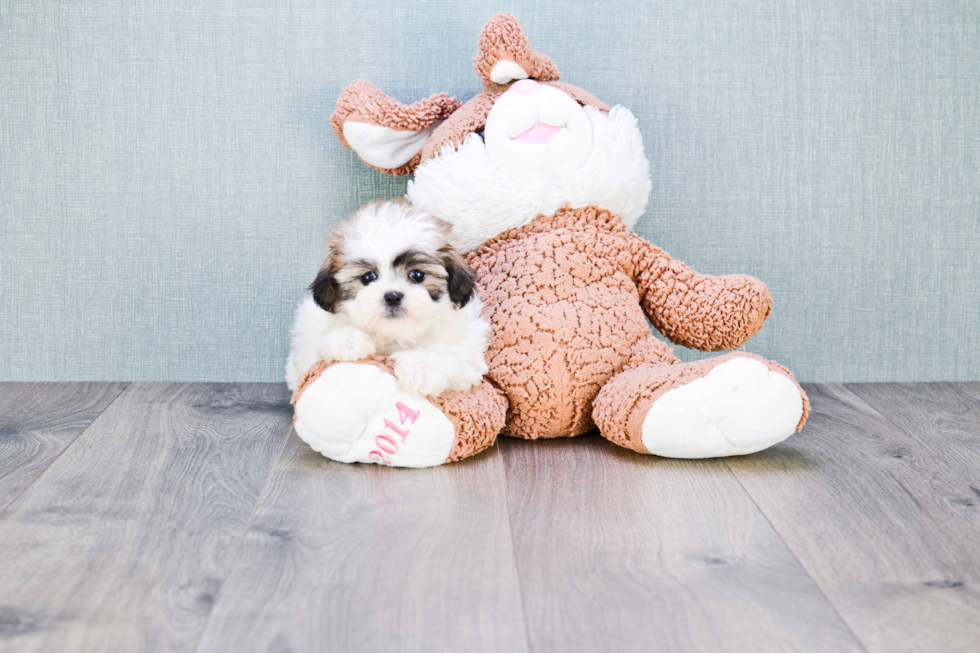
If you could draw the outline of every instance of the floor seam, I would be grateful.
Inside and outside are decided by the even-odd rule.
[[[194,648],[195,653],[199,650],[209,626],[214,610],[221,598],[222,591],[235,568],[242,551],[245,539],[265,496],[279,462],[294,429],[292,420],[289,428],[274,462],[271,467],[266,480],[258,496],[254,507],[251,513],[237,545],[234,556],[213,599],[208,615]]]
[[[4,518],[11,506],[31,488],[36,483],[47,474],[56,461],[60,459],[94,424],[135,382],[123,382],[126,383],[113,399],[96,415],[92,419],[65,447],[62,451],[57,454],[38,475],[10,500],[0,511],[0,521]]]
[[[739,478],[726,459],[725,464],[726,468],[742,490],[759,512],[790,554],[797,562],[801,569],[811,581],[816,589],[824,598],[830,608],[837,616],[841,623],[850,634],[858,646],[867,653],[868,649],[863,641],[854,631],[849,623],[812,574],[806,567],[800,558],[788,543],[782,534],[776,527],[765,512]]]
[[[498,435],[497,446],[500,465],[500,472],[503,481],[502,485],[507,513],[508,525],[512,547],[512,556],[515,573],[517,577],[519,594],[520,606],[525,628],[525,637],[528,653],[533,653],[533,648],[530,637],[530,633],[529,622],[524,595],[523,585],[518,558],[516,554],[516,545],[513,522],[511,513],[508,489],[508,480],[502,450],[502,443]]]

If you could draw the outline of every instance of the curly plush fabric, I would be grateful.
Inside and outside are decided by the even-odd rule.
[[[594,419],[603,436],[618,445],[643,453],[649,453],[641,440],[643,422],[652,404],[666,392],[705,376],[717,366],[738,357],[751,358],[764,364],[768,369],[784,374],[795,384],[803,399],[803,414],[797,426],[797,432],[801,429],[809,413],[809,400],[786,367],[752,354],[734,352],[729,354],[686,364],[664,364],[644,358],[630,361],[622,372],[605,385],[595,401],[594,410]]]
[[[565,82],[552,81],[545,84],[552,86],[564,92],[570,96],[580,104],[594,106],[603,112],[608,113],[611,109],[609,105],[595,97],[595,96],[581,88]]]
[[[425,398],[442,412],[454,426],[455,438],[446,462],[454,462],[474,455],[493,445],[504,424],[506,417],[507,402],[500,390],[484,380],[466,392],[447,391],[437,397]],[[328,363],[321,361],[310,368],[304,375],[290,400],[294,407],[305,390],[336,362]],[[394,374],[393,362],[388,357],[374,356],[360,363],[374,366],[390,374]]]
[[[461,106],[461,102],[445,93],[438,93],[409,105],[405,105],[390,97],[365,80],[356,80],[346,86],[338,100],[335,110],[331,117],[332,128],[344,147],[351,148],[344,136],[343,129],[345,121],[361,122],[406,131],[419,131],[430,127],[447,118]],[[421,153],[414,157],[406,164],[394,169],[371,167],[395,176],[410,175],[421,160]]]
[[[500,235],[470,254],[467,260],[478,274],[478,293],[485,303],[485,315],[494,326],[488,356],[489,376],[505,393],[511,405],[504,434],[528,439],[561,437],[581,434],[593,428],[592,402],[602,385],[628,361],[634,345],[649,332],[631,276],[632,262],[625,242],[626,230],[609,212],[591,208],[562,212]]]
[[[593,404],[602,386],[631,363],[677,364],[670,348],[650,335],[646,317],[674,341],[732,348],[742,344],[760,329],[772,303],[764,284],[750,277],[710,277],[695,272],[627,230],[617,217],[597,207],[563,210],[493,238],[468,256],[468,261],[478,274],[478,292],[486,305],[485,314],[494,326],[488,358],[490,379],[505,393],[511,405],[503,434],[528,439],[576,436],[594,428]]]
[[[483,28],[478,43],[478,51],[473,60],[474,68],[486,87],[495,85],[490,76],[493,67],[501,60],[508,60],[517,64],[527,73],[529,77],[538,81],[550,81],[559,79],[559,72],[553,61],[547,56],[533,50],[521,26],[511,14],[501,12],[493,16]]]
[[[496,86],[492,88],[484,89],[464,104],[445,121],[435,129],[421,152],[420,162],[424,162],[440,153],[445,146],[449,145],[456,149],[470,134],[481,131],[485,125],[487,117],[495,101],[507,90],[507,86]]]
[[[772,298],[762,281],[743,275],[711,276],[697,273],[632,232],[627,239],[637,277],[641,305],[655,327],[673,342],[704,351],[718,351],[732,349],[742,345],[759,331],[771,312]]]
[[[502,392],[485,380],[467,392],[448,391],[430,401],[445,414],[454,425],[456,435],[447,462],[458,461],[473,455],[493,445],[506,420],[507,402]]]

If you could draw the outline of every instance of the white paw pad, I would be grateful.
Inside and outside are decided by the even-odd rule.
[[[804,410],[802,396],[793,381],[784,374],[771,370],[763,363],[753,358],[737,357],[716,366],[706,375],[665,393],[651,405],[642,425],[642,442],[649,452],[656,455],[675,458],[706,458],[754,453],[780,442],[794,433]]]
[[[340,462],[367,462],[400,467],[427,467],[445,463],[455,438],[454,426],[442,412],[428,401],[400,389],[395,377],[372,365],[342,363],[331,366],[303,392],[295,406],[295,429],[301,439],[324,456]]]

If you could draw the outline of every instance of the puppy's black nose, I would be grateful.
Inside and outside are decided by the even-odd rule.
[[[395,307],[399,305],[404,296],[402,292],[394,291],[389,291],[384,294],[384,300],[386,305],[390,307]]]

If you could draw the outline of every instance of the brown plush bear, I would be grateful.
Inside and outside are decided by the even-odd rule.
[[[331,121],[339,139],[369,165],[394,176],[414,174],[406,195],[417,207],[452,223],[463,250],[479,276],[477,289],[492,327],[488,379],[468,392],[448,392],[437,398],[410,397],[400,390],[385,359],[315,366],[295,388],[296,432],[315,449],[336,460],[374,462],[403,466],[428,466],[467,457],[493,444],[498,433],[528,439],[577,436],[595,428],[610,441],[638,452],[681,458],[701,458],[752,453],[781,441],[802,427],[810,406],[788,369],[750,354],[733,353],[693,363],[681,363],[670,348],[649,332],[647,318],[671,341],[708,352],[738,348],[760,329],[771,310],[772,300],[763,282],[741,275],[715,277],[697,273],[630,231],[645,209],[650,189],[648,165],[635,119],[625,107],[609,107],[584,90],[562,82],[551,58],[532,50],[519,24],[508,14],[496,14],[483,29],[473,65],[486,88],[463,105],[444,93],[404,106],[361,79],[346,86]]]

